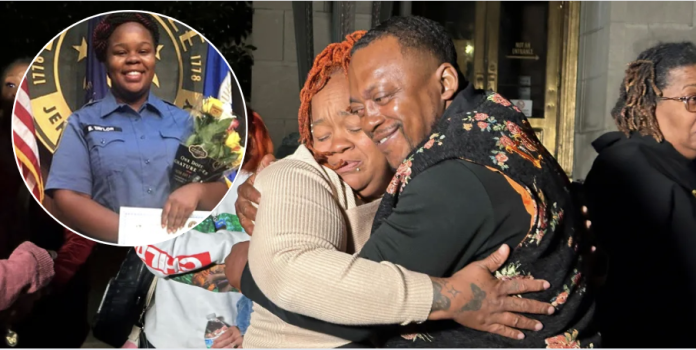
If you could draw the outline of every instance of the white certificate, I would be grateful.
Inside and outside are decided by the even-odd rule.
[[[187,232],[206,219],[212,213],[207,211],[194,211],[185,224],[183,228],[171,234],[167,233],[167,229],[161,227],[161,219],[162,209],[127,207],[121,207],[119,217],[119,227],[118,244],[122,246],[144,246],[159,243],[173,238]]]

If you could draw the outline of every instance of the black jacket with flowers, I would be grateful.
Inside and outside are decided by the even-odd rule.
[[[599,346],[600,337],[593,324],[594,302],[592,295],[587,290],[583,276],[584,268],[579,248],[584,232],[582,218],[571,197],[569,180],[560,166],[539,141],[524,115],[507,100],[495,93],[475,90],[471,85],[458,94],[441,119],[428,140],[423,141],[402,163],[390,185],[375,218],[373,233],[399,208],[401,193],[422,173],[442,162],[453,159],[462,159],[498,171],[510,178],[512,187],[521,187],[523,193],[527,193],[534,209],[532,226],[525,238],[513,249],[505,266],[497,272],[499,278],[535,278],[548,280],[552,287],[545,291],[524,296],[553,303],[557,309],[555,315],[535,317],[545,325],[540,332],[528,332],[522,342],[458,326],[428,328],[427,324],[414,335],[391,338],[385,345],[389,347],[582,347]]]

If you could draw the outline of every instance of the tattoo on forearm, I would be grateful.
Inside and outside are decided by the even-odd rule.
[[[471,288],[473,296],[472,300],[471,300],[460,309],[460,311],[478,311],[482,305],[482,301],[486,298],[486,293],[482,290],[475,284],[471,282]]]
[[[443,289],[445,282],[440,279],[432,279],[433,289],[433,300],[432,305],[431,312],[438,311],[447,310],[451,307],[451,302],[449,298],[443,294]]]
[[[456,298],[458,294],[462,293],[461,292],[457,290],[452,286],[449,287],[448,292],[453,296],[451,297]]]

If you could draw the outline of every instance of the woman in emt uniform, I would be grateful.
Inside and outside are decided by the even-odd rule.
[[[178,146],[193,130],[192,121],[187,112],[156,97],[150,90],[155,71],[156,60],[155,55],[159,39],[158,27],[152,17],[144,13],[114,13],[106,16],[94,31],[94,48],[97,58],[105,64],[111,83],[111,90],[104,99],[88,104],[70,116],[53,160],[45,192],[54,198],[62,220],[66,225],[95,239],[113,243],[118,243],[119,209],[123,206],[163,208],[162,226],[173,232],[182,227],[194,210],[212,210],[226,194],[227,187],[224,182],[187,184],[170,194],[169,178]]]

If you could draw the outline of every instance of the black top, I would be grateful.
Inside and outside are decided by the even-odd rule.
[[[617,131],[603,135],[592,144],[599,154],[585,182],[585,192],[593,229],[609,254],[609,272],[606,284],[598,301],[598,314],[605,347],[696,347],[696,338],[692,337],[696,329],[696,163],[683,157],[667,142],[658,143],[650,136],[633,135],[629,138]]]
[[[520,196],[507,182],[503,176],[482,166],[461,160],[449,160],[434,166],[412,181],[402,194],[398,208],[371,237],[360,252],[360,257],[375,261],[388,261],[402,266],[410,270],[421,272],[436,277],[448,277],[473,261],[484,258],[504,243],[514,248],[524,238],[530,228],[531,216],[525,209]],[[386,327],[359,327],[335,325],[281,309],[265,297],[253,280],[247,265],[242,278],[241,288],[243,294],[288,323],[307,329],[317,331],[353,341],[366,341],[374,332],[385,331]]]

